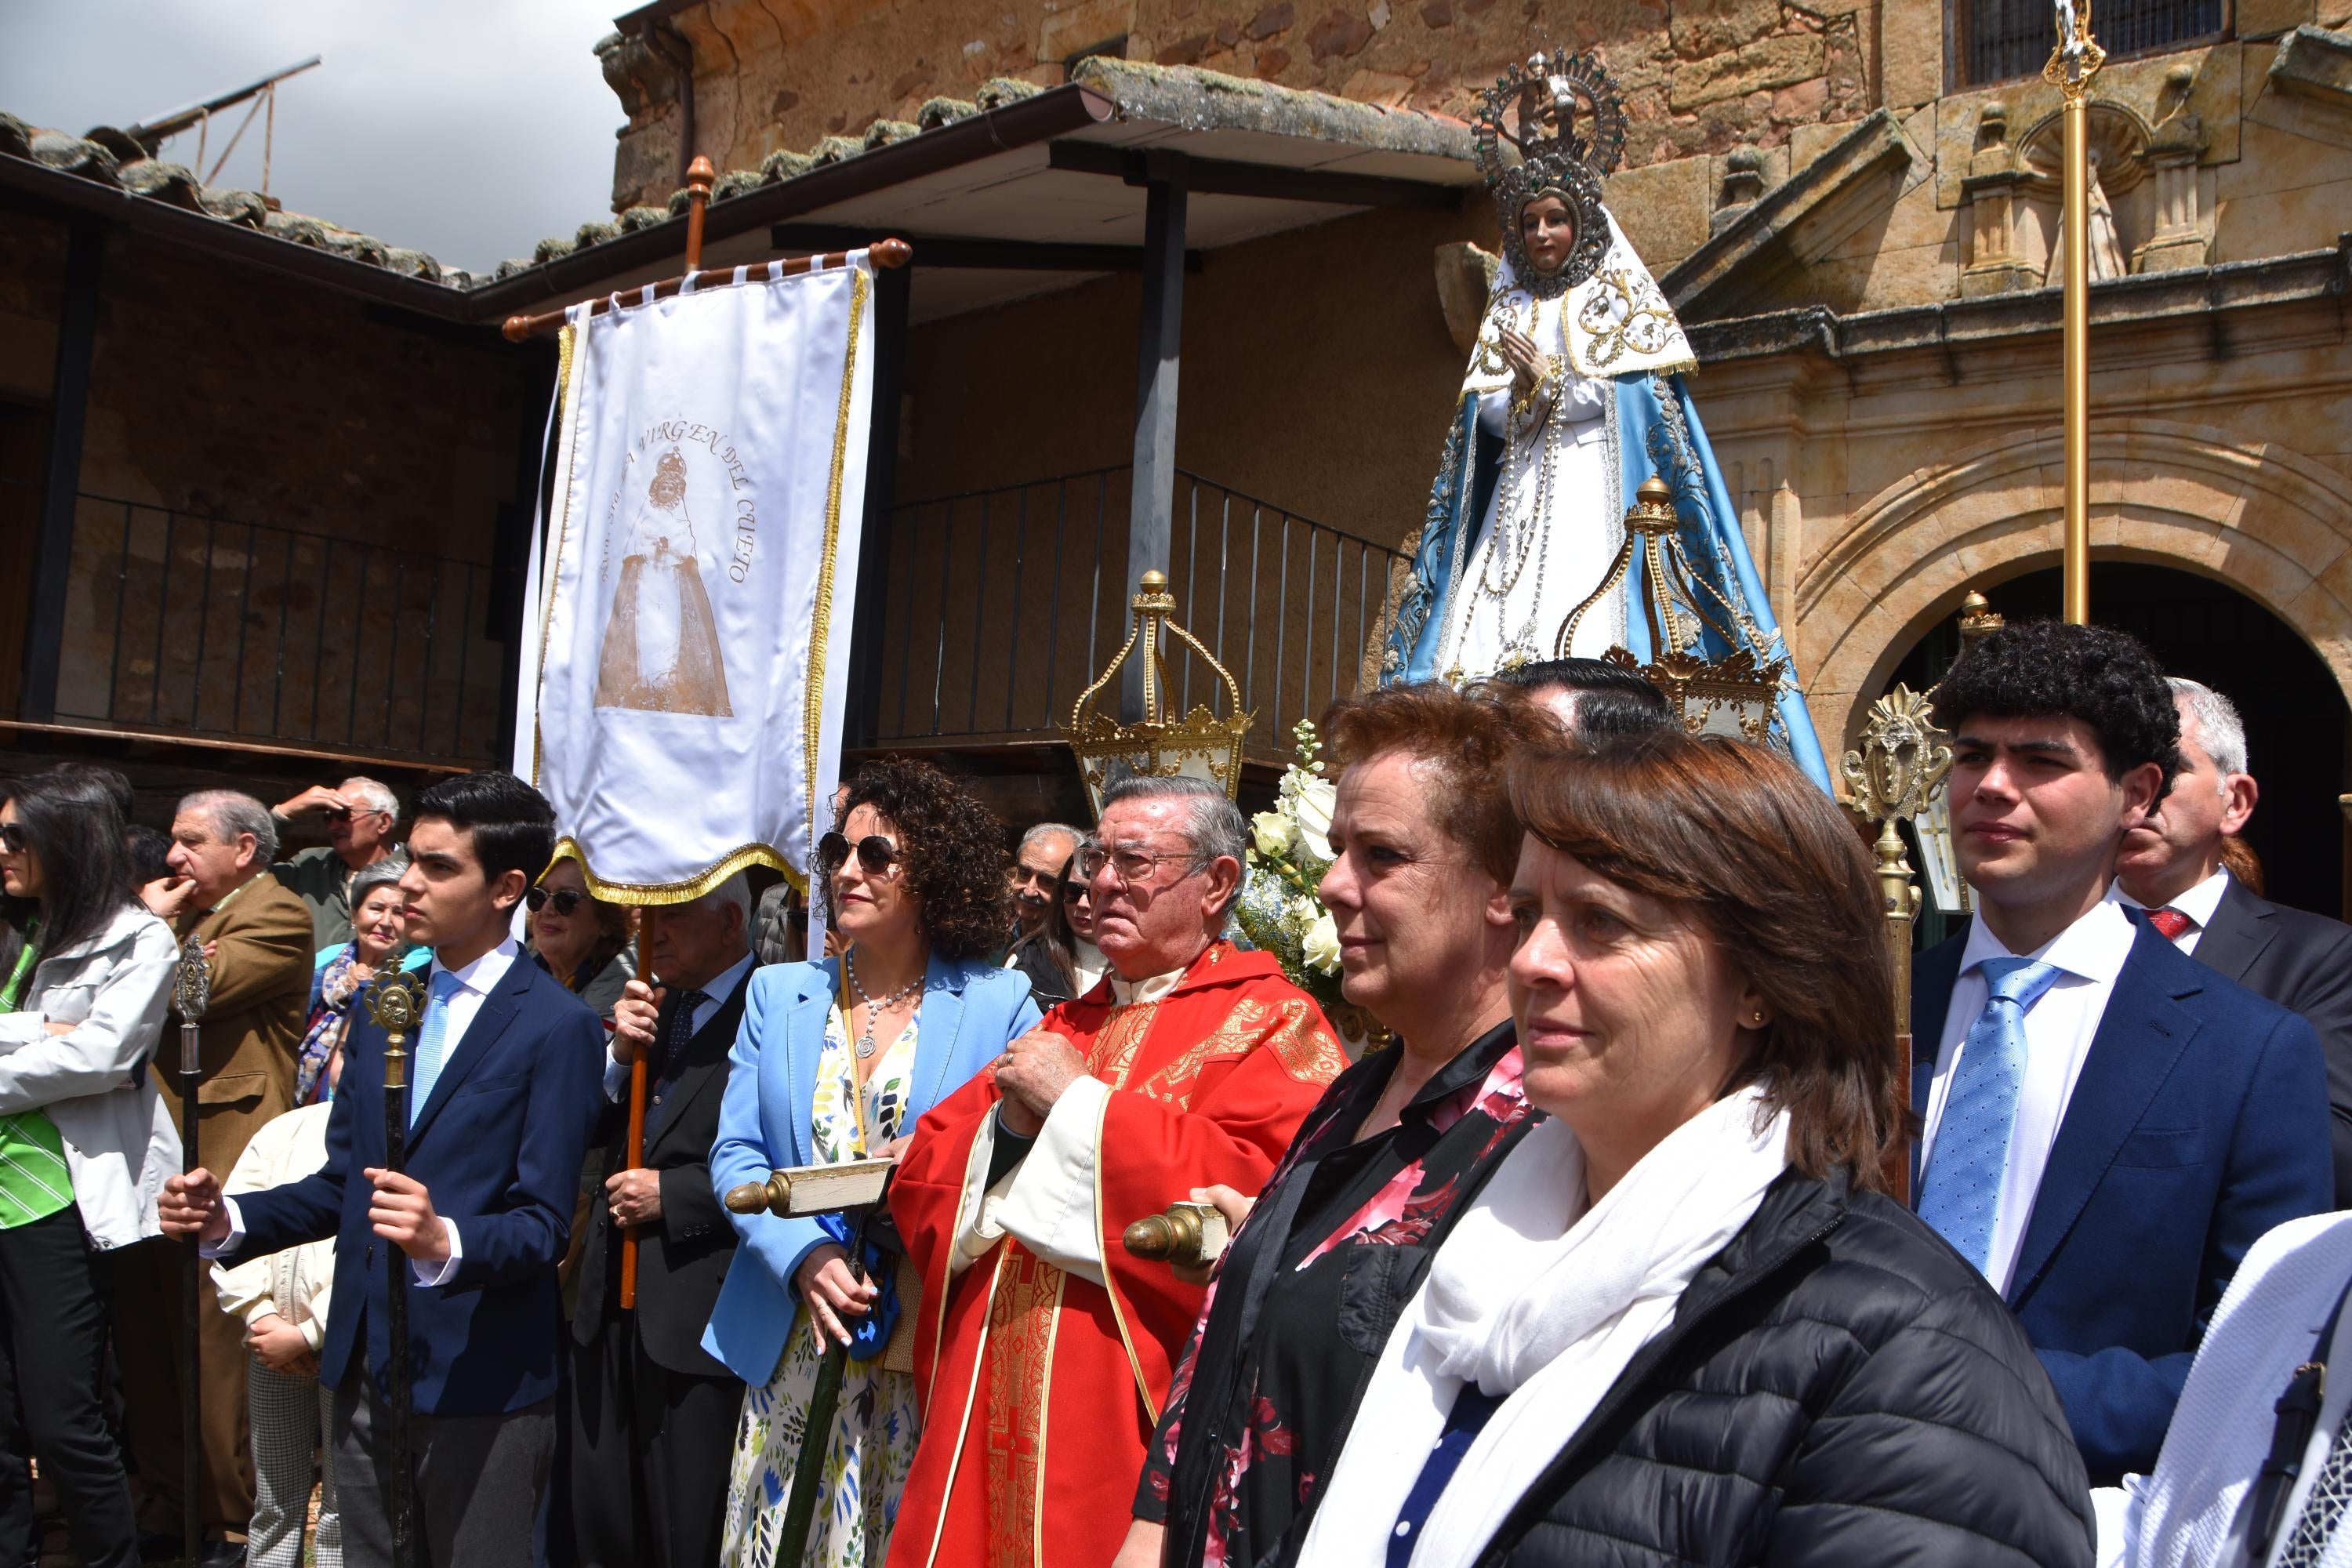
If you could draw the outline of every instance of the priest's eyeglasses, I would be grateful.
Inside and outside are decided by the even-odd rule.
[[[885,876],[900,855],[890,840],[879,835],[868,835],[853,846],[844,834],[835,830],[823,836],[817,844],[817,858],[820,869],[827,877],[834,875],[846,861],[854,849],[862,868],[869,877]]]
[[[1078,852],[1078,870],[1089,881],[1108,865],[1122,882],[1132,886],[1146,886],[1156,879],[1158,864],[1167,861],[1181,861],[1189,867],[1196,866],[1198,858],[1192,851],[1161,852],[1128,846],[1108,847],[1088,845]]]

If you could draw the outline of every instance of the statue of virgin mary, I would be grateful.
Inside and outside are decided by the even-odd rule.
[[[1602,178],[1620,161],[1626,124],[1618,89],[1596,58],[1558,50],[1511,68],[1486,93],[1472,125],[1476,150],[1497,205],[1503,256],[1465,374],[1408,577],[1390,605],[1381,658],[1381,683],[1442,679],[1457,685],[1524,664],[1625,648],[1640,663],[1653,659],[1640,563],[1620,571],[1627,500],[1654,473],[1673,489],[1682,554],[1728,635],[1705,627],[1709,660],[1745,647],[1761,667],[1787,658],[1721,475],[1682,379],[1696,360],[1673,308],[1602,204]],[[1793,673],[1783,679],[1769,739],[1827,788],[1829,775]]]

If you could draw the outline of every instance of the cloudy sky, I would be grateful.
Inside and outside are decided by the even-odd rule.
[[[98,124],[132,124],[236,88],[314,53],[324,62],[278,89],[270,190],[283,204],[477,271],[609,213],[614,134],[624,119],[591,47],[636,0],[85,0],[60,5],[0,0],[8,45],[0,50],[0,107],[34,124],[82,132]],[[257,119],[220,174],[218,184],[257,189],[261,180],[261,122]],[[215,162],[245,110],[215,117],[206,163]],[[198,142],[193,132],[166,144],[164,157],[193,165]]]

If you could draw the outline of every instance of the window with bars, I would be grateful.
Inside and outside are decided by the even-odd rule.
[[[2040,74],[2056,42],[2055,7],[2051,0],[1953,0],[1949,6],[1949,73],[1953,88],[1966,88]],[[2111,58],[2181,47],[2226,37],[2231,20],[2230,0],[2100,0],[2092,6],[2093,36]]]

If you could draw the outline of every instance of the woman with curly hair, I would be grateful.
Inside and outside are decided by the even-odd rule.
[[[1007,859],[1002,824],[950,778],[926,763],[892,758],[866,765],[842,798],[835,827],[819,841],[817,892],[846,948],[841,957],[758,969],[751,984],[709,1166],[716,1189],[765,1180],[772,1169],[898,1155],[923,1111],[963,1085],[1040,1018],[1023,975],[991,965],[1006,921]],[[916,1302],[899,1296],[896,1258],[869,1245],[862,1279],[850,1265],[845,1226],[761,1215],[731,1216],[742,1240],[703,1342],[749,1385],[730,1481],[723,1533],[730,1568],[880,1568],[915,1447],[918,1423],[910,1350]],[[778,1563],[778,1541],[792,1494],[812,1394],[827,1349],[837,1344],[850,1356],[820,1469],[813,1525],[802,1563]]]

